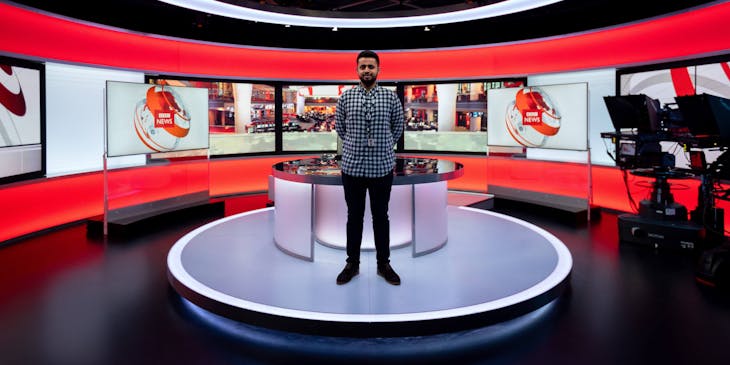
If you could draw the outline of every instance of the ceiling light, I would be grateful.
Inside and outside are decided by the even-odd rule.
[[[454,23],[494,17],[511,14],[545,6],[562,1],[563,0],[506,0],[491,4],[468,9],[436,14],[402,17],[362,18],[334,18],[306,16],[272,12],[239,6],[215,0],[158,0],[172,5],[226,17],[284,25],[288,24],[292,25],[312,27],[375,28],[410,27]]]
[[[427,32],[431,30],[428,26],[425,26],[423,30]]]
[[[333,26],[332,31],[338,31],[338,27],[334,27]]]

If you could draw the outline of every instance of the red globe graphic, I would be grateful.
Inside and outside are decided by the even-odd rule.
[[[556,135],[559,131],[561,124],[561,116],[547,94],[543,91],[536,87],[526,87],[519,90],[515,96],[515,100],[508,105],[505,118],[507,129],[512,138],[520,144],[527,147],[543,147],[549,138]]]
[[[17,74],[10,65],[0,64],[0,146],[11,146],[24,144],[22,135],[19,131],[23,128],[22,121],[15,117],[25,117],[27,111],[27,107],[20,80]]]
[[[175,150],[179,144],[181,139],[188,135],[190,128],[190,117],[179,96],[172,88],[161,85],[150,87],[146,94],[146,98],[138,102],[135,109],[134,121],[135,131],[142,143],[152,150],[158,152],[165,152]]]

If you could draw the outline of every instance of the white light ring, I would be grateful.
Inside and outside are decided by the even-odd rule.
[[[502,309],[528,301],[546,293],[567,280],[573,265],[572,255],[562,241],[547,231],[532,224],[513,217],[476,208],[460,207],[458,209],[503,219],[519,225],[538,234],[550,244],[556,252],[558,259],[556,266],[550,274],[538,283],[517,293],[491,301],[457,308],[421,312],[390,314],[348,314],[317,312],[283,308],[254,302],[239,298],[217,291],[200,282],[187,271],[182,262],[182,251],[199,234],[217,225],[248,215],[256,214],[275,209],[265,208],[241,213],[220,219],[197,228],[184,236],[173,245],[167,256],[168,273],[188,289],[205,297],[226,305],[271,315],[301,319],[334,322],[376,323],[401,322],[413,322],[440,319],[455,318]]]
[[[501,16],[526,11],[556,3],[563,0],[507,0],[492,4],[474,8],[444,13],[417,16],[374,18],[338,18],[316,17],[280,13],[244,7],[213,0],[158,0],[172,5],[216,15],[232,18],[267,23],[287,25],[330,28],[334,27],[343,28],[380,28],[411,27],[455,23]]]

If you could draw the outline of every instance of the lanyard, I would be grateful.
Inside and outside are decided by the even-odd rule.
[[[366,91],[363,96],[364,96],[363,106],[365,110],[366,129],[367,143],[368,147],[373,147],[375,144],[375,142],[371,135],[371,125],[373,120],[375,116],[375,103],[373,99],[375,98],[374,89],[369,92]]]

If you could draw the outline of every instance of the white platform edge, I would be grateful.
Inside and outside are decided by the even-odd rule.
[[[309,320],[354,323],[376,323],[422,321],[458,317],[487,312],[508,307],[529,300],[547,292],[559,285],[568,277],[572,268],[572,257],[566,246],[557,238],[548,232],[530,223],[505,215],[476,208],[458,207],[478,214],[490,215],[513,222],[533,231],[542,236],[551,243],[558,256],[558,262],[553,272],[540,282],[533,286],[513,295],[480,304],[445,310],[411,313],[389,314],[352,314],[330,313],[295,310],[260,304],[231,296],[212,289],[198,281],[186,272],[182,263],[182,253],[187,244],[200,233],[217,225],[249,215],[275,209],[270,207],[233,215],[204,225],[190,232],[177,241],[168,252],[167,262],[169,273],[185,287],[201,295],[221,303],[247,310],[277,316]]]

